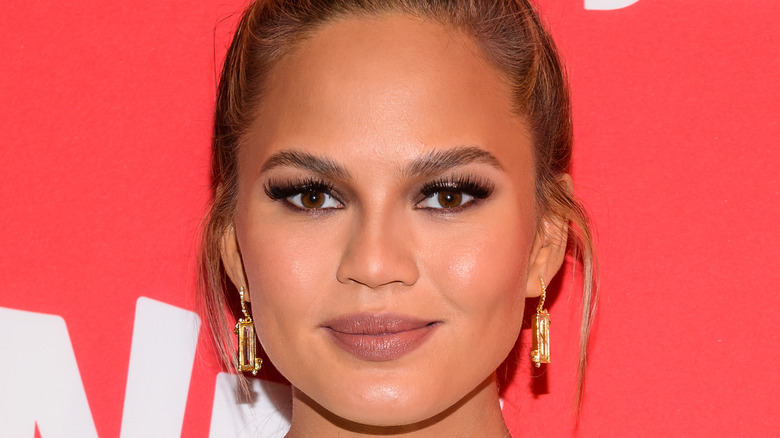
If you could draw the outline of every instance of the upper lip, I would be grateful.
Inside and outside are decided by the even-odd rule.
[[[334,331],[346,334],[365,335],[373,335],[375,336],[393,334],[417,329],[437,323],[439,321],[427,320],[406,315],[393,313],[356,313],[339,316],[324,323],[321,325]]]

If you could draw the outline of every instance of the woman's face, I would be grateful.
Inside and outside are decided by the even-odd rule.
[[[513,113],[509,87],[503,77],[480,56],[480,50],[468,37],[442,26],[400,15],[373,19],[347,19],[326,25],[275,65],[267,81],[259,115],[239,152],[239,189],[235,219],[236,240],[228,239],[226,253],[238,254],[232,242],[237,242],[244,265],[227,255],[228,269],[237,285],[248,285],[257,335],[270,360],[295,387],[330,412],[356,422],[378,425],[415,423],[441,413],[486,381],[512,348],[520,330],[527,289],[541,244],[535,240],[536,220],[531,140],[523,120]]]

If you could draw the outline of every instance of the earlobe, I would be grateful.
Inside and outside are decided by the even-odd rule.
[[[236,235],[234,226],[230,225],[224,232],[221,239],[220,247],[221,257],[226,273],[237,289],[242,287],[246,287],[246,282],[241,254]],[[249,302],[249,294],[246,294],[246,301]]]

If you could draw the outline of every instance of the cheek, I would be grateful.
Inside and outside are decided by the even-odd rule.
[[[465,288],[475,291],[467,295],[472,296],[478,291],[483,300],[494,293],[523,293],[522,285],[526,274],[529,255],[533,244],[535,227],[533,215],[518,208],[512,208],[504,204],[499,204],[494,207],[481,213],[479,219],[456,228],[441,227],[441,231],[426,244],[431,248],[437,248],[429,252],[433,255],[427,261],[435,275],[433,281],[450,283],[450,287],[444,290],[462,291],[466,294]]]
[[[460,310],[478,313],[488,313],[502,307],[511,308],[524,298],[523,290],[528,261],[527,255],[531,244],[530,239],[525,239],[522,233],[497,233],[486,228],[478,230],[473,239],[465,239],[459,244],[450,246],[440,253],[439,269],[440,275],[435,276],[445,293]]]
[[[480,289],[484,289],[481,285],[485,285],[503,281],[512,284],[524,270],[527,261],[522,255],[520,246],[521,242],[513,242],[512,236],[494,236],[487,230],[480,230],[478,239],[468,240],[449,247],[442,253],[443,259],[441,264],[446,270],[446,276],[454,283],[474,286]]]
[[[289,221],[264,216],[247,214],[242,219],[238,214],[236,222],[237,233],[252,301],[252,310],[258,335],[272,362],[283,362],[287,350],[285,346],[290,340],[303,337],[306,329],[316,324],[321,296],[326,293],[323,279],[335,277],[337,258],[332,235],[326,232],[308,232],[296,226],[290,226]]]
[[[508,207],[503,203],[500,210],[483,215],[479,226],[472,226],[458,232],[459,239],[439,235],[438,242],[445,241],[452,243],[440,247],[427,261],[430,280],[434,286],[450,304],[451,318],[459,327],[461,335],[469,339],[464,345],[480,350],[479,356],[487,368],[495,366],[502,361],[514,344],[521,327],[525,302],[525,287],[530,252],[534,242],[535,230],[534,216],[525,209]],[[492,339],[486,344],[483,339]]]
[[[313,220],[302,217],[294,217],[274,203],[257,201],[265,196],[260,189],[247,184],[252,189],[244,188],[236,213],[236,230],[245,270],[253,298],[257,295],[264,299],[273,300],[279,299],[280,304],[284,304],[299,293],[315,293],[322,285],[322,279],[335,272],[337,259],[335,248],[336,233],[340,226],[333,220]]]
[[[298,236],[290,235],[279,229],[257,227],[239,237],[245,269],[251,287],[252,297],[258,296],[262,299],[273,300],[280,298],[282,303],[286,302],[295,294],[283,292],[314,290],[306,285],[316,285],[322,277],[322,271],[328,271],[328,266],[324,256],[328,253],[314,243]]]

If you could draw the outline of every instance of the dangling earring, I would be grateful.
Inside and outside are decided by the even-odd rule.
[[[242,309],[244,318],[239,319],[233,332],[238,335],[238,356],[237,371],[242,372],[251,371],[253,375],[257,375],[262,366],[262,358],[257,357],[256,352],[256,342],[253,321],[246,308],[244,297],[245,290],[242,285],[239,290]]]
[[[547,310],[543,308],[546,296],[546,287],[543,278],[540,277],[541,294],[537,311],[532,320],[532,343],[531,358],[536,368],[539,368],[541,363],[550,363],[549,331],[550,321],[549,314]]]

